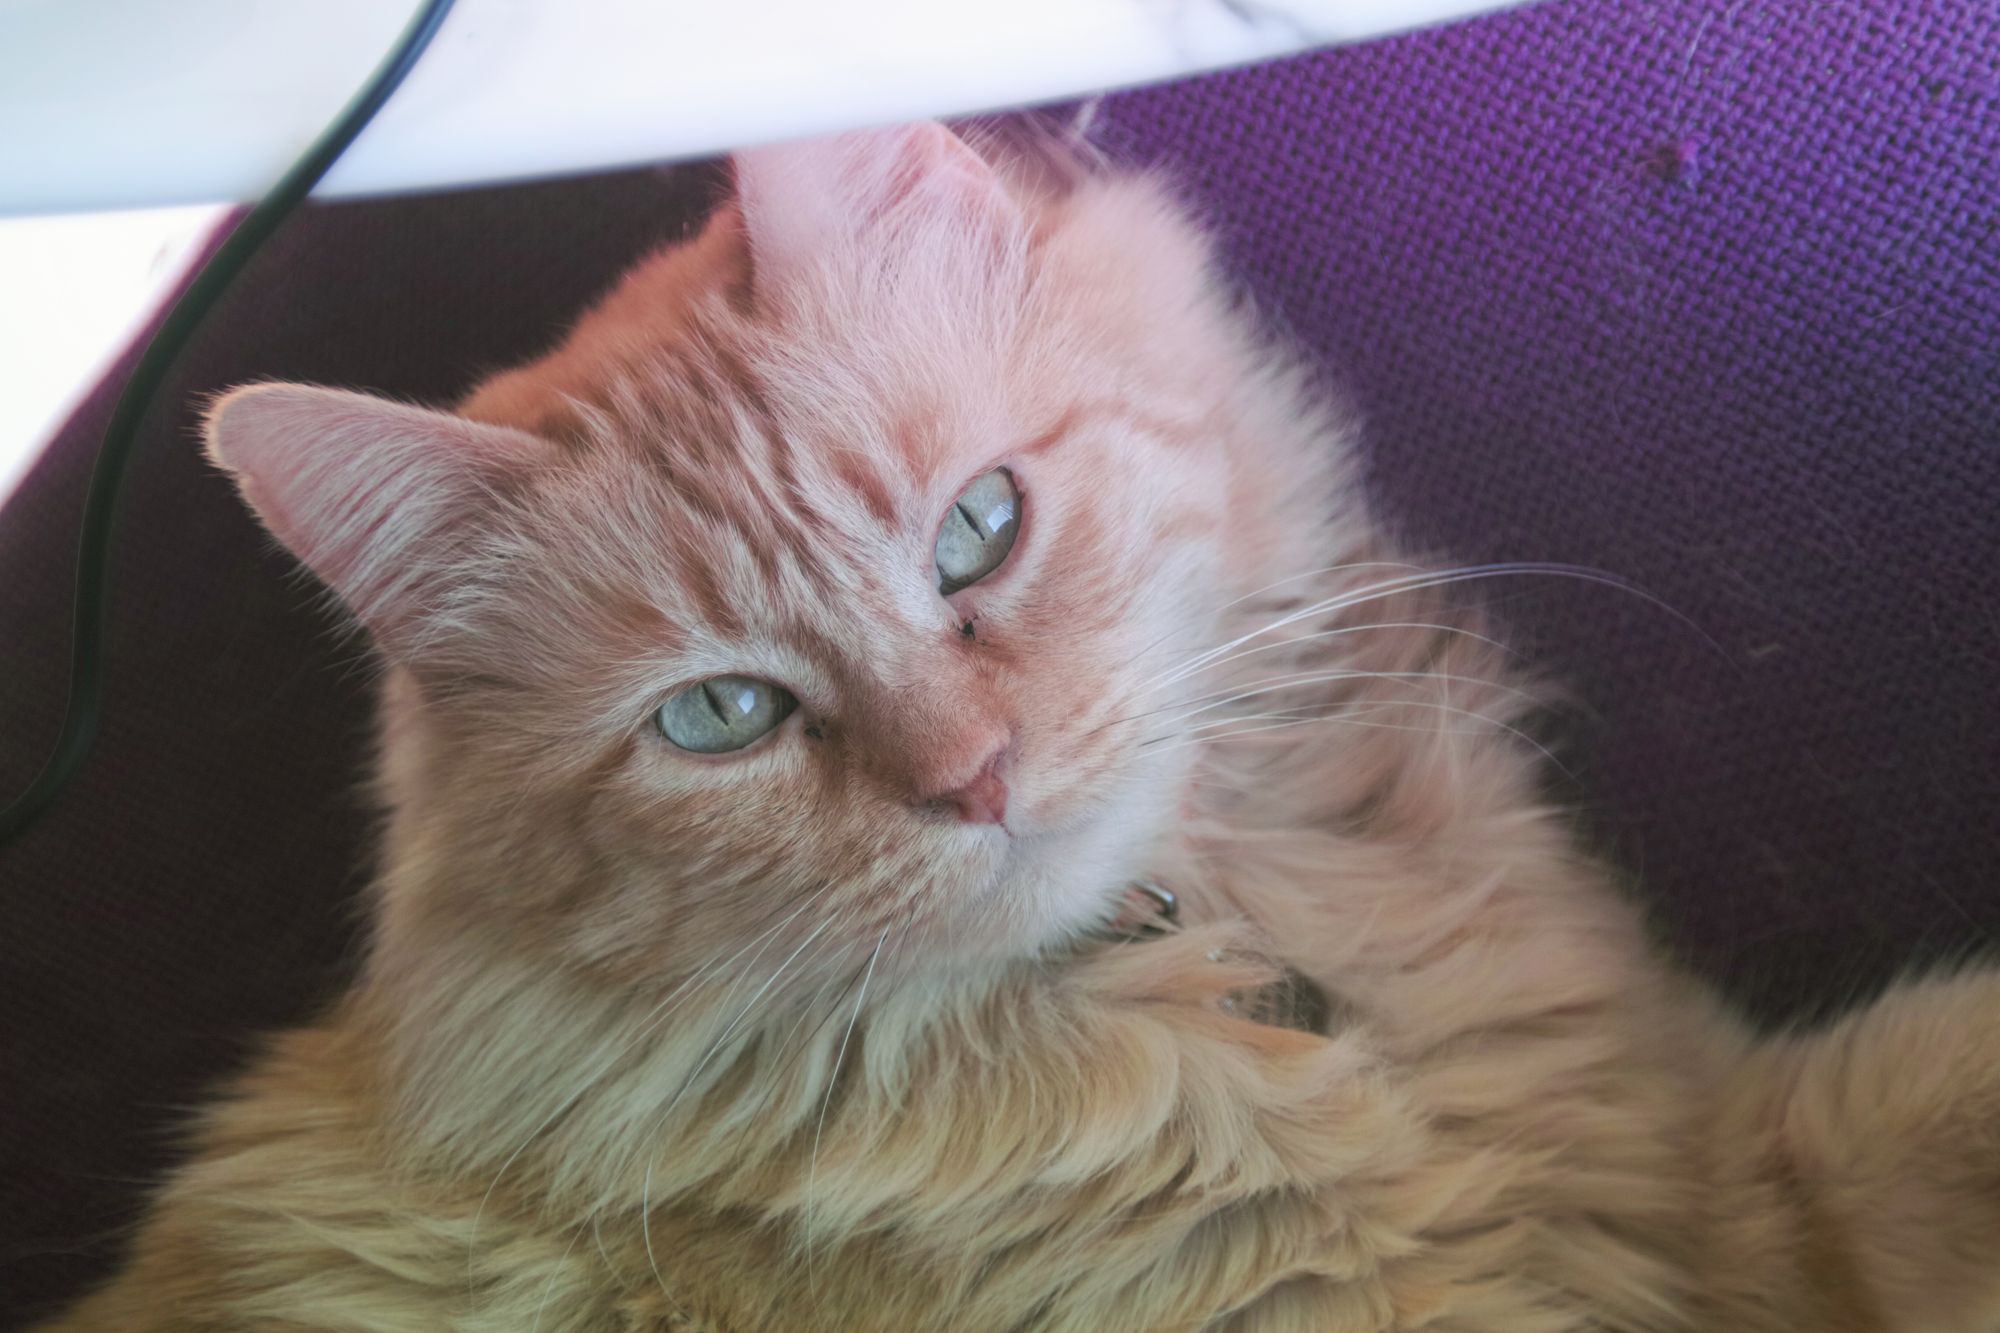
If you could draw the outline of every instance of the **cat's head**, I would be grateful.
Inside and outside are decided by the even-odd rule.
[[[745,153],[735,160],[736,193],[696,238],[643,264],[547,358],[487,383],[453,414],[309,386],[261,385],[225,396],[210,418],[210,449],[269,527],[367,627],[390,667],[383,745],[390,820],[384,930],[486,932],[578,966],[659,979],[753,955],[821,979],[889,941],[903,961],[1024,956],[1101,920],[1172,830],[1187,790],[1189,751],[1146,723],[1190,697],[1174,667],[1215,641],[1223,606],[1293,558],[1272,518],[1302,477],[1244,436],[1256,354],[1214,291],[1201,242],[1151,182],[1095,173],[1062,185],[995,166],[941,126],[925,125]]]

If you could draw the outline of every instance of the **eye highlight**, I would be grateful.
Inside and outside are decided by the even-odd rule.
[[[945,518],[936,543],[934,556],[941,594],[950,595],[988,576],[1004,563],[1017,537],[1023,501],[1011,474],[1006,468],[996,468],[977,479],[963,492]]]
[[[720,676],[692,685],[676,693],[658,711],[655,721],[662,735],[679,748],[696,753],[723,753],[743,748],[775,728],[798,704],[789,692],[767,682],[740,676]]]

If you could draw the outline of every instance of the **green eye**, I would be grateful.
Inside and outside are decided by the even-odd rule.
[[[1022,507],[1020,494],[1008,469],[996,468],[973,482],[955,503],[945,520],[936,542],[935,561],[941,592],[948,595],[979,581],[1003,565],[1016,539]]]
[[[666,738],[681,749],[699,753],[720,753],[740,749],[772,730],[797,707],[795,698],[780,687],[747,677],[721,676],[687,687],[670,698],[657,712],[657,726]]]

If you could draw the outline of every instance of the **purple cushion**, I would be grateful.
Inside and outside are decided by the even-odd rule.
[[[1477,588],[1576,696],[1558,791],[1613,856],[1639,876],[1673,944],[1770,1017],[1814,1012],[1916,962],[1985,945],[2000,925],[2000,612],[2000,67],[2000,17],[1982,0],[1884,0],[1867,11],[1795,0],[1725,7],[1609,1],[1543,6],[1465,26],[1111,99],[1098,136],[1121,156],[1172,162],[1223,235],[1230,267],[1367,415],[1372,483],[1391,518],[1456,559],[1575,561],[1637,581],[1657,602],[1571,579],[1521,579]],[[167,1162],[181,1114],[270,1027],[306,1016],[349,973],[369,831],[355,788],[367,755],[366,667],[194,450],[195,399],[248,377],[306,378],[438,401],[539,346],[646,246],[680,232],[714,190],[714,173],[695,169],[317,209],[283,233],[194,351],[143,444],[122,532],[106,733],[81,785],[37,832],[0,858],[0,1326],[72,1292],[116,1254],[115,1234]],[[117,376],[81,410],[0,521],[0,791],[24,785],[55,722],[76,514]]]
[[[1534,657],[1574,686],[1594,717],[1565,795],[1645,884],[1676,944],[1764,1011],[1794,1013],[1848,996],[1909,961],[1988,944],[2000,920],[2000,264],[2000,9],[1985,0],[1886,0],[1866,7],[1783,0],[1753,5],[1548,4],[1487,21],[1115,100],[1100,136],[1117,155],[1171,162],[1224,235],[1234,270],[1364,410],[1374,484],[1387,513],[1458,560],[1576,561],[1634,580],[1671,610],[1607,589],[1523,579],[1502,594]]]

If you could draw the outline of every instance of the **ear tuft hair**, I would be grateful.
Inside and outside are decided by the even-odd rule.
[[[895,244],[898,229],[944,226],[961,231],[990,231],[997,239],[1017,232],[1023,225],[1020,211],[997,172],[948,128],[934,121],[889,128],[854,132],[823,140],[783,144],[739,152],[734,159],[737,187],[759,285],[781,286],[828,252],[839,253],[862,242]]]
[[[206,417],[208,457],[234,478],[245,499],[273,535],[316,574],[387,647],[392,649],[428,605],[455,549],[475,530],[485,497],[510,473],[545,455],[553,446],[533,435],[354,392],[276,382],[240,388],[219,397]]]

